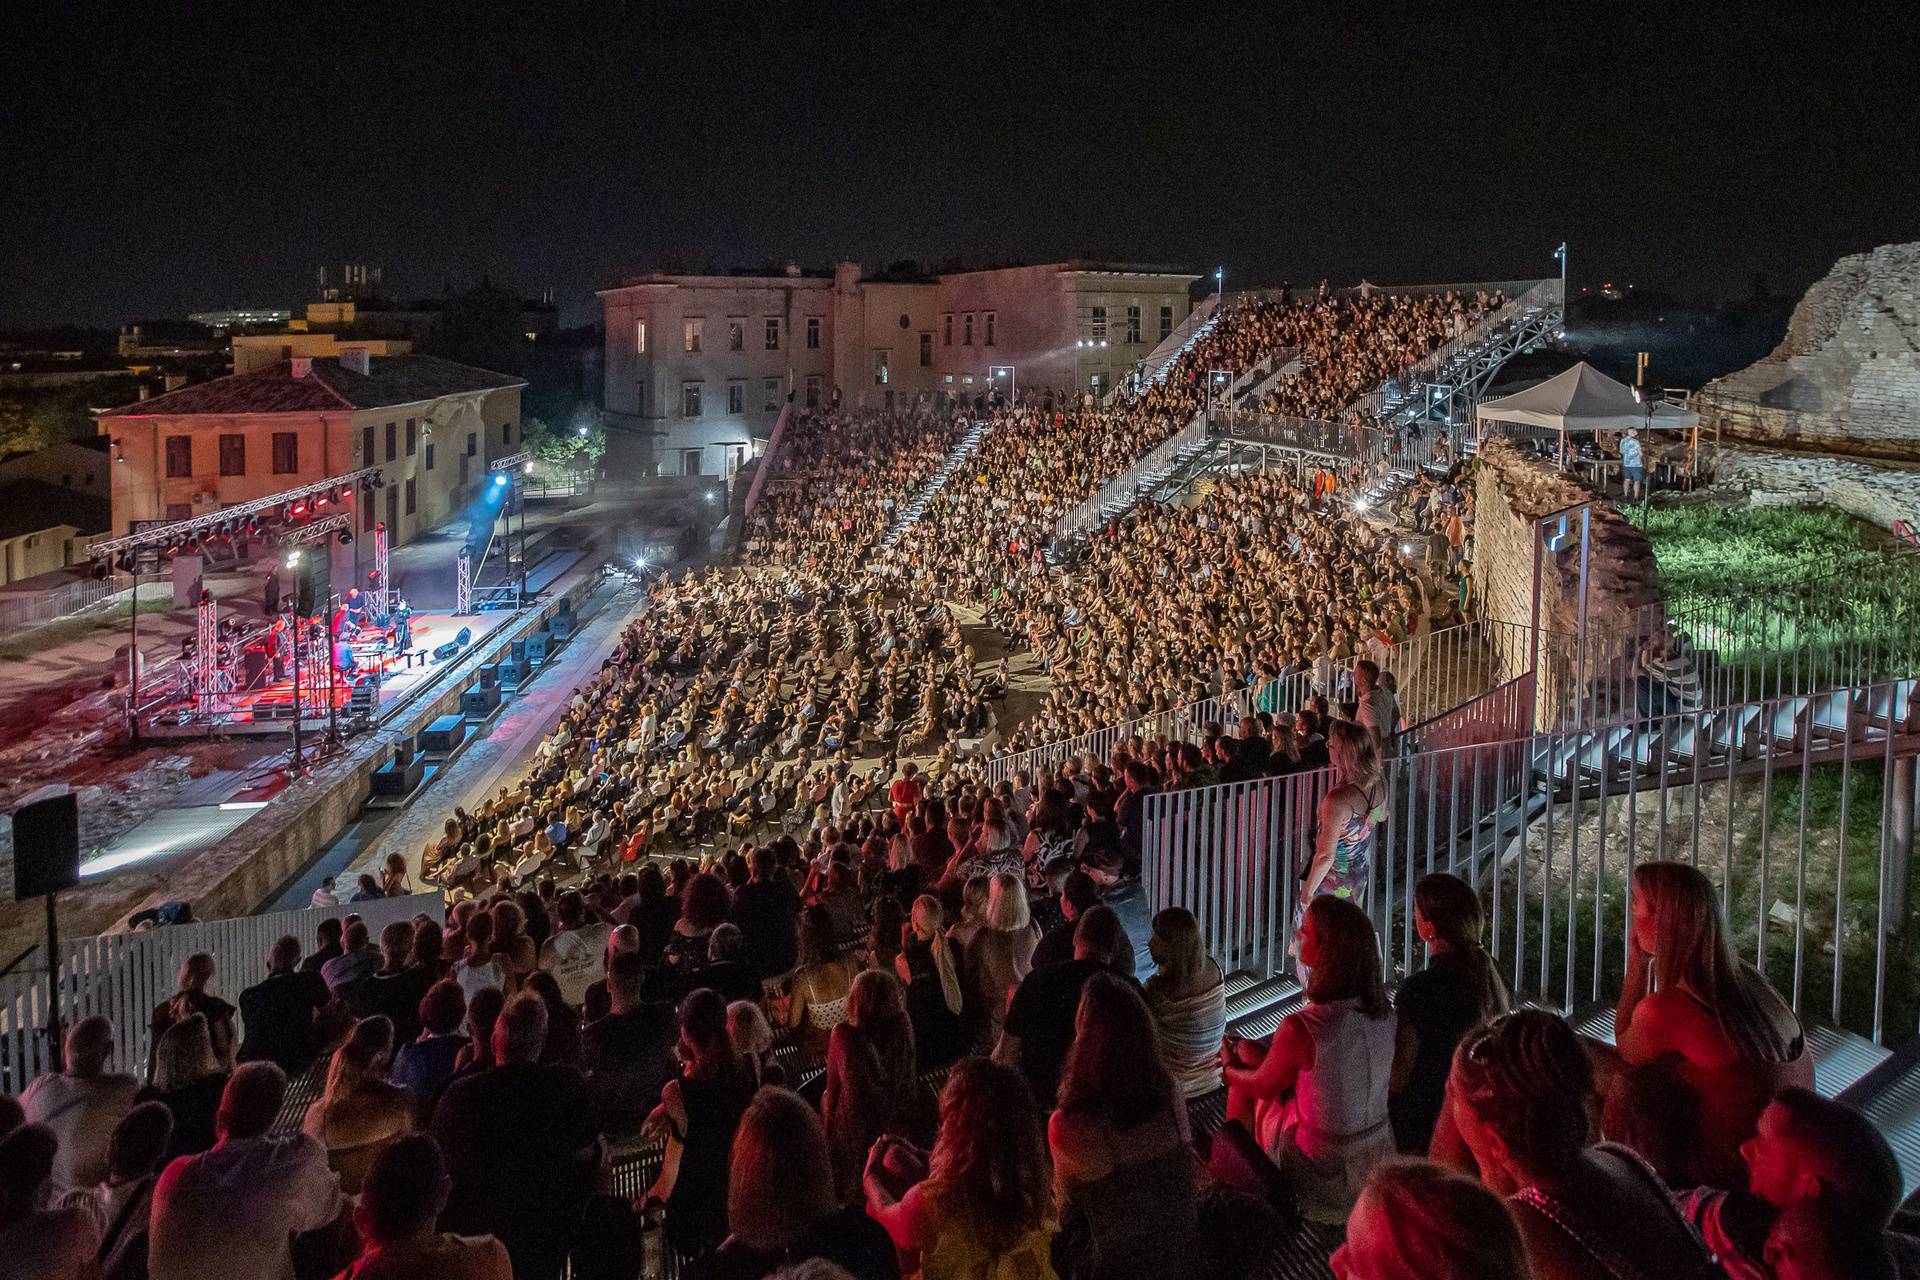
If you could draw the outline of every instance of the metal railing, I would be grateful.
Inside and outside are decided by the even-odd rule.
[[[1056,547],[1099,527],[1104,521],[1103,508],[1117,501],[1134,502],[1141,481],[1148,476],[1171,467],[1182,449],[1205,442],[1209,434],[1203,415],[1197,415],[1187,426],[1161,442],[1118,476],[1100,487],[1094,494],[1061,517],[1055,524],[1053,537]]]
[[[94,579],[89,576],[42,592],[13,594],[0,597],[0,638],[8,637],[77,613],[100,603],[121,589],[114,579]]]
[[[1215,293],[1203,300],[1181,322],[1167,338],[1158,343],[1141,364],[1140,390],[1161,382],[1172,364],[1187,347],[1196,334],[1212,323],[1222,303],[1221,294]],[[1104,402],[1110,405],[1127,391],[1125,379],[1108,392]]]
[[[751,526],[753,516],[765,487],[769,480],[785,440],[786,431],[791,421],[793,409],[791,400],[783,403],[744,500],[742,519],[742,530]]]
[[[1482,317],[1458,336],[1442,344],[1386,382],[1378,389],[1354,402],[1349,408],[1370,417],[1378,417],[1388,409],[1389,388],[1395,386],[1410,390],[1427,382],[1460,354],[1487,343],[1503,328],[1533,310],[1564,305],[1561,281],[1557,277],[1533,282],[1526,290]]]
[[[1911,870],[1920,748],[1920,679],[1907,679],[1497,741],[1470,741],[1391,758],[1385,765],[1386,816],[1370,835],[1360,903],[1376,921],[1390,965],[1410,974],[1426,961],[1407,909],[1412,884],[1434,870],[1457,874],[1480,892],[1489,909],[1490,947],[1519,996],[1571,1010],[1614,995],[1627,957],[1631,875],[1641,861],[1688,861],[1713,879],[1738,952],[1779,988],[1796,1010],[1882,1043],[1920,1028],[1920,939],[1914,938]],[[1150,796],[1145,806],[1144,868],[1150,903],[1193,909],[1220,963],[1262,978],[1293,974],[1292,944],[1301,875],[1310,863],[1316,806],[1334,781],[1331,769]],[[1524,678],[1482,701],[1505,707],[1480,721],[1495,732],[1518,721]]]
[[[48,974],[43,951],[0,979],[0,1090],[16,1095],[38,1076],[53,1070],[55,1061],[46,1030],[50,1023],[56,979],[62,1019],[68,1027],[83,1016],[102,1015],[113,1025],[114,1047],[108,1068],[142,1076],[151,1048],[151,1018],[155,1008],[174,994],[180,965],[191,955],[203,951],[215,957],[215,986],[237,1004],[239,992],[265,979],[268,951],[280,936],[295,935],[308,955],[316,947],[315,932],[320,920],[358,914],[375,937],[385,925],[423,913],[440,920],[445,910],[440,893],[434,892],[329,907],[234,918],[62,941],[57,976]]]

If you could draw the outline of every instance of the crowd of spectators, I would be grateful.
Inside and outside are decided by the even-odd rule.
[[[110,1072],[111,1026],[90,1016],[68,1030],[64,1068],[0,1104],[0,1268],[17,1277],[368,1277],[447,1280],[640,1275],[655,1225],[685,1277],[1129,1277],[1249,1274],[1258,1244],[1302,1218],[1342,1280],[1634,1277],[1872,1280],[1916,1274],[1920,1244],[1897,1226],[1901,1173],[1886,1140],[1858,1113],[1812,1092],[1805,1035],[1783,1001],[1731,951],[1708,879],[1679,862],[1637,870],[1629,971],[1611,1045],[1585,1040],[1549,1010],[1514,1008],[1485,944],[1480,896],[1444,872],[1418,882],[1412,922],[1433,958],[1387,999],[1379,940],[1368,912],[1335,892],[1312,896],[1296,933],[1306,1001],[1263,1043],[1228,1037],[1225,980],[1192,913],[1172,907],[1153,916],[1144,956],[1073,853],[1050,854],[1037,890],[1012,869],[977,875],[997,823],[1034,836],[1060,806],[1076,835],[1113,801],[1070,774],[1005,811],[961,789],[911,799],[910,830],[941,806],[975,814],[937,876],[923,872],[915,838],[825,843],[811,864],[784,840],[669,885],[650,868],[585,894],[498,896],[383,930],[372,967],[336,964],[373,946],[357,920],[306,958],[291,937],[274,945],[271,976],[231,1006],[206,1007],[214,962],[196,956],[155,1018],[206,1056],[192,1080],[175,1079],[180,1053],[157,1054],[153,1085]],[[290,1078],[312,1094],[306,1108],[288,1107]],[[224,1024],[239,1042],[217,1050],[208,1028]],[[204,1130],[192,1084],[215,1100]]]

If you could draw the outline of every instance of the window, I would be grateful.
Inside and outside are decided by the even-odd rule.
[[[390,462],[397,458],[397,423],[391,422],[385,424],[385,459]]]
[[[702,383],[698,381],[688,381],[683,383],[682,410],[682,417],[695,418],[700,417],[702,413]]]
[[[510,422],[502,424],[502,440],[504,445],[511,446],[514,440],[514,424]]]
[[[983,345],[990,347],[996,344],[997,313],[992,311],[984,312],[984,338]]]
[[[1095,339],[1104,339],[1107,335],[1107,308],[1103,305],[1096,305],[1091,308],[1091,336]]]
[[[744,382],[735,380],[728,383],[727,390],[727,413],[732,414],[739,414],[744,412]]]
[[[410,418],[405,420],[405,434],[406,454],[409,458],[415,455],[417,446],[417,419]]]
[[[945,313],[942,317],[943,338],[942,345],[949,347],[953,345],[954,327],[954,317],[952,313]]]
[[[647,380],[641,379],[636,381],[635,395],[636,413],[643,417],[648,415],[649,411],[648,388]]]
[[[764,325],[764,346],[767,351],[776,351],[780,349],[781,320],[777,317],[766,317]]]
[[[700,448],[689,448],[682,450],[682,474],[686,476],[698,476],[703,474],[704,450]]]
[[[1126,342],[1131,345],[1138,345],[1141,341],[1142,319],[1141,308],[1137,305],[1129,305],[1126,309]]]
[[[1171,305],[1162,305],[1159,310],[1159,340],[1164,341],[1172,335],[1174,324],[1173,314],[1174,310]]]
[[[686,353],[698,353],[702,351],[703,328],[703,318],[687,318],[683,325],[683,348]]]
[[[931,368],[933,363],[933,334],[929,331],[919,334],[919,365],[923,368]]]
[[[819,409],[821,401],[822,381],[821,375],[813,374],[807,376],[805,388],[805,404],[808,409]]]
[[[963,346],[972,346],[974,341],[974,313],[965,313],[963,321]]]
[[[219,438],[219,475],[224,476],[243,476],[246,470],[245,453],[245,437],[241,434],[222,434]]]
[[[890,370],[889,366],[890,354],[888,350],[880,349],[874,351],[874,385],[879,386],[887,386],[890,381]]]
[[[375,464],[375,439],[374,428],[370,425],[362,428],[360,459],[362,466],[369,466]]]
[[[170,521],[185,520],[193,515],[191,503],[169,503],[166,507],[165,520]]]
[[[806,320],[806,347],[810,350],[819,350],[821,339],[821,318],[816,316],[808,316]]]
[[[404,513],[411,515],[416,511],[416,481],[412,478],[408,478],[404,485]]]
[[[289,475],[298,473],[298,434],[293,432],[275,432],[272,437],[272,473],[278,475]]]
[[[648,347],[648,326],[646,320],[640,320],[636,322],[635,335],[635,350],[637,354],[646,354]]]
[[[477,452],[477,433],[473,432],[469,432],[467,436],[466,452],[466,456],[470,458],[476,456]]]
[[[434,469],[435,457],[435,445],[431,442],[427,442],[425,450],[425,470],[430,472]]]
[[[165,438],[165,462],[166,476],[170,478],[186,478],[192,476],[192,460],[191,437],[186,435],[173,435]]]
[[[779,408],[781,388],[781,380],[777,378],[769,378],[764,380],[763,391],[763,411],[769,413],[776,413]]]
[[[736,352],[744,350],[744,320],[732,319],[727,322],[727,350]],[[690,351],[698,348],[689,348]]]

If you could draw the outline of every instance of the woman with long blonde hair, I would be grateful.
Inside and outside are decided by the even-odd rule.
[[[1694,1152],[1692,1173],[1718,1185],[1743,1186],[1745,1175],[1739,1148],[1754,1133],[1761,1112],[1780,1087],[1813,1085],[1811,1061],[1798,1017],[1758,972],[1733,955],[1714,886],[1702,872],[1687,864],[1663,861],[1640,864],[1633,877],[1629,958],[1615,1017],[1617,1058],[1628,1069],[1671,1070],[1695,1097],[1661,1123],[1694,1121],[1699,1129],[1685,1145]],[[1603,1056],[1603,1093],[1624,1092],[1605,1069],[1613,1064]]]
[[[1335,721],[1329,726],[1328,751],[1335,773],[1335,783],[1319,803],[1313,856],[1301,880],[1301,906],[1323,893],[1349,900],[1364,909],[1371,877],[1374,828],[1385,818],[1386,792],[1372,735],[1363,727],[1350,721]]]
[[[948,1065],[966,1051],[968,1042],[963,1021],[964,999],[958,957],[946,934],[945,912],[938,897],[925,893],[915,900],[903,932],[901,949],[894,962],[897,975],[906,986],[907,1007],[913,1027],[919,1071],[924,1072]]]
[[[868,1213],[886,1229],[898,1250],[919,1257],[921,1280],[975,1280],[980,1277],[1054,1278],[1050,1255],[1055,1213],[1039,1113],[1023,1076],[1016,1069],[981,1058],[967,1058],[954,1067],[942,1096],[938,1134],[930,1157],[897,1137],[881,1137],[869,1154],[863,1178]]]
[[[991,876],[981,926],[964,951],[965,995],[973,1030],[973,1045],[977,1052],[990,1053],[998,1042],[1011,994],[1030,970],[1038,935],[1032,923],[1024,880],[1018,874],[1003,872]]]
[[[1149,951],[1158,971],[1144,983],[1146,997],[1160,1035],[1163,1055],[1184,1097],[1199,1098],[1219,1088],[1222,1080],[1219,1058],[1227,1021],[1224,978],[1218,964],[1208,955],[1197,918],[1184,907],[1167,907],[1153,916]]]
[[[1334,1252],[1330,1264],[1338,1280],[1532,1280],[1533,1272],[1511,1213],[1499,1197],[1477,1182],[1425,1160],[1395,1160],[1374,1171],[1348,1220],[1345,1242]]]
[[[384,1078],[393,1050],[393,1025],[387,1017],[378,1015],[361,1020],[330,1060],[323,1095],[309,1106],[301,1128],[326,1148],[330,1167],[339,1175],[343,1192],[355,1195],[379,1151],[414,1130],[414,1108],[410,1091],[387,1083]]]

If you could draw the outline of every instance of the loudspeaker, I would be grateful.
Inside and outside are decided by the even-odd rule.
[[[331,566],[326,544],[321,543],[317,549],[310,547],[304,551],[296,568],[296,608],[301,617],[311,616],[323,610],[331,593]]]
[[[77,799],[72,793],[49,798],[20,807],[13,814],[15,901],[22,901],[74,887],[79,881],[79,861]]]

